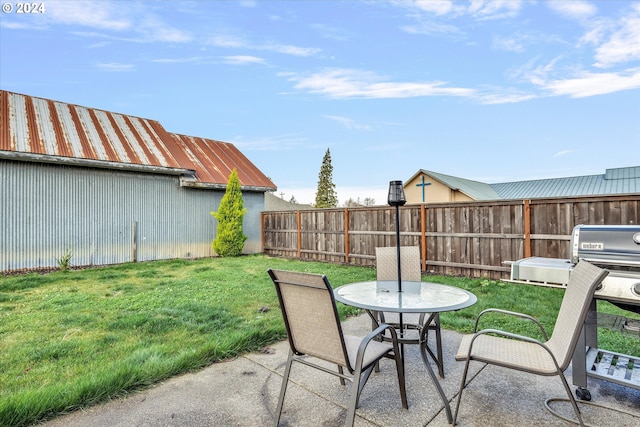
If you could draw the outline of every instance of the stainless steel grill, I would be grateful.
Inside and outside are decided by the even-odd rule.
[[[531,257],[512,262],[510,281],[542,286],[563,287],[567,285],[572,269],[579,260],[584,259],[610,272],[596,292],[591,309],[572,363],[573,383],[579,387],[576,393],[580,399],[589,400],[590,396],[587,390],[587,376],[595,377],[640,389],[640,355],[634,356],[619,354],[597,348],[597,327],[602,326],[620,331],[631,339],[640,338],[640,321],[620,316],[614,316],[597,313],[596,300],[606,300],[625,310],[640,314],[640,226],[602,225],[578,225],[573,230],[570,243],[570,259]]]

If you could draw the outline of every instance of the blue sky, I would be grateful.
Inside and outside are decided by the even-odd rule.
[[[234,143],[277,185],[284,198],[313,203],[324,151],[331,149],[334,181],[340,200],[372,198],[384,205],[389,180],[407,180],[421,168],[489,183],[604,173],[604,169],[640,165],[640,1],[452,1],[83,1],[42,1],[43,13],[17,14],[18,1],[4,0],[0,21],[0,87],[6,90],[160,121],[168,131]]]

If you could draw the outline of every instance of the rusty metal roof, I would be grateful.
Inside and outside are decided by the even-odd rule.
[[[100,167],[122,168],[123,165],[167,173],[185,175],[183,185],[225,187],[232,169],[236,168],[242,186],[246,188],[275,189],[275,185],[232,144],[212,140],[168,133],[158,121],[74,105],[0,90],[0,153],[6,157],[12,154],[24,159],[33,156],[31,160],[58,161],[81,160]]]
[[[226,186],[229,176],[234,168],[238,171],[238,177],[242,185],[249,185],[253,187],[262,187],[265,191],[275,189],[275,185],[245,156],[231,143],[177,134],[171,134],[176,143],[186,155],[192,168],[196,170],[199,182],[206,183],[221,183]]]

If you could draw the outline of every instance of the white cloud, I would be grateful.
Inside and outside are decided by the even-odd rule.
[[[152,60],[152,62],[161,63],[197,63],[201,62],[206,58],[202,57],[189,57],[187,58],[161,58]]]
[[[640,68],[634,68],[622,72],[600,73],[582,72],[578,74],[573,78],[559,79],[539,82],[540,86],[549,91],[554,95],[565,95],[576,98],[607,94],[625,90],[640,89]]]
[[[562,157],[572,153],[575,152],[572,150],[562,150],[558,152],[557,152],[552,156],[555,158]]]
[[[229,35],[220,35],[212,38],[209,42],[212,45],[224,48],[238,48],[255,50],[276,52],[288,55],[305,57],[314,55],[320,52],[320,49],[312,48],[308,48],[290,45],[274,43],[262,44],[254,44],[240,37]]]
[[[133,70],[136,67],[132,64],[112,63],[98,63],[100,64],[96,64],[96,67],[105,71],[120,72]]]
[[[483,93],[478,95],[477,98],[479,102],[486,105],[505,104],[523,102],[528,100],[537,98],[538,95],[530,93],[520,92],[509,89],[498,89],[491,92]]]
[[[595,55],[595,67],[608,67],[612,65],[618,64],[640,59],[640,3],[634,5],[631,12],[622,18],[619,26],[607,40],[597,47]]]
[[[357,123],[355,120],[344,117],[332,115],[325,115],[324,117],[339,123],[348,129],[352,130],[369,131],[372,129],[369,125]]]
[[[13,22],[0,21],[0,28],[13,29],[21,30],[23,29],[27,29],[38,28],[39,26],[31,23]]]
[[[444,15],[450,13],[453,9],[453,2],[450,0],[442,0],[438,1],[428,0],[416,0],[414,3],[415,7],[423,11],[432,13],[436,15]]]
[[[597,8],[592,4],[585,1],[573,0],[569,1],[565,0],[555,0],[553,1],[545,1],[544,3],[551,9],[557,13],[568,18],[581,20],[593,16],[597,13]]]
[[[133,26],[133,22],[126,6],[121,3],[116,3],[108,1],[102,1],[98,2],[86,0],[72,1],[51,1],[46,4],[47,10],[46,15],[51,21],[68,25],[80,25],[94,28],[120,31],[129,29]]]
[[[221,62],[228,64],[236,65],[257,64],[263,64],[267,62],[264,59],[259,57],[246,55],[233,55],[222,57]],[[214,63],[214,61],[211,57],[193,56],[195,57],[175,58],[161,58],[152,60],[152,62],[159,63],[193,63],[197,64],[206,63]],[[218,59],[216,63],[220,62]]]
[[[472,89],[451,87],[447,87],[445,82],[393,82],[383,81],[382,77],[371,72],[347,69],[331,69],[305,76],[294,74],[289,75],[289,80],[295,82],[295,89],[305,90],[311,93],[323,95],[333,99],[366,98],[406,98],[426,96],[471,96],[475,93]]]
[[[118,39],[133,42],[169,42],[182,43],[191,41],[191,36],[186,33],[163,22],[157,15],[150,13],[148,7],[131,2],[96,1],[80,0],[52,0],[46,3],[46,21],[48,25],[62,25],[87,27],[104,32],[113,32],[119,34]],[[116,38],[112,35],[98,34],[90,32],[74,31],[75,34],[87,36],[98,36],[108,38]]]
[[[231,35],[219,35],[212,38],[209,43],[212,45],[225,48],[244,48],[248,46],[248,43],[243,39],[239,37]]]
[[[269,44],[271,45],[260,46],[256,47],[261,50],[267,50],[290,55],[303,57],[315,55],[322,50],[315,48],[307,48],[289,45],[273,44]]]
[[[515,52],[519,53],[524,51],[524,47],[521,38],[516,36],[512,36],[510,37],[495,37],[492,44],[493,48],[499,50]]]
[[[139,22],[135,27],[137,32],[143,34],[143,41],[161,42],[182,43],[188,42],[192,40],[191,36],[180,30],[167,25],[154,17],[146,17]]]
[[[522,7],[523,1],[521,0],[471,0],[471,4],[468,9],[468,12],[476,18],[481,20],[492,19],[502,19],[517,16]]]
[[[401,26],[401,30],[407,33],[412,34],[432,35],[433,34],[456,35],[462,34],[461,30],[453,25],[443,23],[430,20],[425,20],[421,18],[417,24]]]
[[[228,64],[238,65],[251,64],[262,64],[266,61],[262,58],[246,55],[236,55],[234,56],[227,56],[223,58],[224,62]]]

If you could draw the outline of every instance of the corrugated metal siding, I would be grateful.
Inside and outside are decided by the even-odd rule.
[[[0,233],[0,271],[58,267],[57,261],[68,249],[72,252],[71,264],[76,265],[103,265],[132,261],[133,223],[137,223],[137,261],[212,256],[211,242],[216,234],[216,222],[209,212],[217,210],[224,192],[179,187],[177,177],[120,171],[8,161],[0,159],[0,214],[3,218]],[[264,193],[245,193],[243,196],[248,212],[244,220],[244,231],[248,236],[244,252],[258,252],[261,246],[260,212],[264,207]]]

